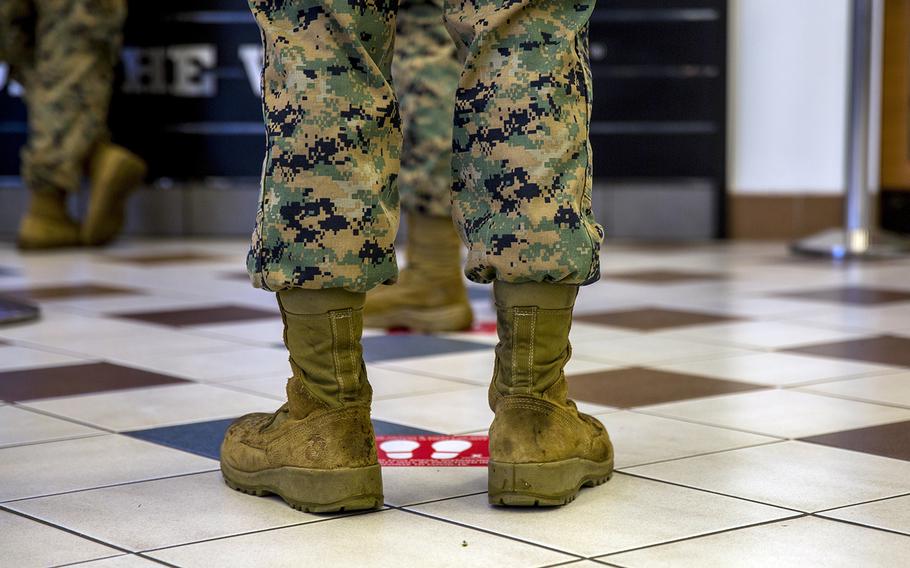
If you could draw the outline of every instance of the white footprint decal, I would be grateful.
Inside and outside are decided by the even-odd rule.
[[[454,459],[460,454],[468,449],[472,446],[471,442],[464,440],[442,440],[432,444],[434,451],[432,455],[432,459]]]
[[[380,447],[386,454],[389,459],[409,459],[413,457],[413,451],[419,447],[421,443],[411,440],[389,440],[381,443]]]

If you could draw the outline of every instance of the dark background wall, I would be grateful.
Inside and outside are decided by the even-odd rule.
[[[726,2],[721,0],[601,0],[591,22],[591,51],[596,93],[591,138],[595,152],[596,208],[613,236],[709,237],[722,235],[725,178],[726,50]],[[251,205],[255,200],[264,144],[258,90],[261,51],[259,34],[243,0],[173,0],[165,2],[132,2],[110,119],[115,140],[148,159],[152,186],[135,200],[132,231],[168,234],[236,234],[249,230]],[[18,178],[18,148],[25,139],[25,111],[15,89],[0,72],[0,192],[7,218],[13,218],[24,201]],[[11,223],[0,224],[9,233]]]

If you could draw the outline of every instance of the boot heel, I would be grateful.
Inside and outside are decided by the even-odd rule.
[[[612,477],[613,461],[612,457],[605,462],[601,463],[579,458],[573,458],[556,462],[518,464],[489,461],[488,494],[489,503],[493,505],[514,506],[558,506],[567,504],[573,501],[583,486],[596,486],[604,483]]]
[[[241,472],[222,462],[221,468],[226,484],[233,489],[256,496],[272,494],[278,495],[294,508],[308,513],[322,513],[372,509],[380,507],[383,503],[383,491],[380,466],[378,464],[364,467],[326,470],[285,466],[256,472]]]

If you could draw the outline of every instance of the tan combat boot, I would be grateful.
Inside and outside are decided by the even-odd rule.
[[[221,447],[221,469],[226,483],[232,488],[254,495],[278,494],[293,507],[308,512],[328,512],[376,508],[383,503],[382,483],[370,413],[372,391],[367,379],[361,348],[363,295],[341,289],[313,290],[296,289],[277,293],[285,326],[285,343],[289,350],[293,376],[287,383],[288,402],[272,414],[252,414],[241,417],[230,426]]]
[[[88,210],[82,229],[82,239],[85,244],[95,246],[103,245],[114,239],[120,232],[124,224],[126,200],[129,194],[142,182],[147,170],[146,164],[142,159],[123,147],[108,143],[103,143],[98,146],[91,157],[89,165],[89,174],[91,182]]]
[[[367,327],[384,328],[404,327],[419,332],[431,332],[458,331],[470,328],[473,317],[461,271],[461,242],[449,217],[432,217],[410,214],[408,222],[407,266],[401,272],[398,282],[393,285],[378,287],[369,293],[364,313],[364,322]]]
[[[66,193],[62,191],[33,191],[30,198],[30,202],[28,210],[20,223],[17,241],[17,246],[23,250],[37,250],[77,246],[81,244],[79,226],[69,217],[66,207]]]
[[[613,448],[607,431],[597,419],[579,412],[573,402],[567,398],[567,385],[563,369],[572,354],[568,338],[577,286],[540,283],[511,284],[495,281],[494,289],[498,318],[499,343],[496,348],[496,362],[488,399],[495,416],[489,432],[490,452],[488,491],[490,503],[495,505],[550,506],[567,504],[575,499],[581,487],[599,485],[610,479],[613,469]]]

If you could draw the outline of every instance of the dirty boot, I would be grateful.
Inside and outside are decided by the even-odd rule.
[[[473,317],[461,271],[461,242],[449,217],[432,217],[410,214],[408,222],[407,267],[401,271],[398,282],[394,285],[378,287],[369,293],[364,313],[364,322],[367,327],[382,328],[404,327],[419,332],[439,332],[464,330],[470,328]]]
[[[68,215],[66,205],[66,191],[33,191],[30,198],[29,208],[20,223],[17,241],[17,246],[23,250],[37,250],[77,246],[81,244],[79,227]]]
[[[383,503],[382,483],[370,413],[372,390],[367,381],[361,346],[363,295],[341,289],[311,290],[296,289],[277,293],[285,328],[285,343],[289,351],[293,377],[287,381],[288,402],[272,414],[252,414],[241,417],[230,426],[221,447],[221,469],[226,483],[232,488],[254,495],[278,494],[293,507],[308,512],[329,512],[375,508]]]
[[[575,499],[581,487],[598,485],[610,479],[613,469],[613,449],[607,431],[597,419],[579,412],[574,402],[567,398],[567,384],[563,370],[572,352],[568,339],[577,287],[542,283],[512,284],[496,281],[494,285],[499,335],[493,380],[489,392],[489,402],[496,416],[490,428],[489,501],[495,505],[540,506],[564,505]]]
[[[98,146],[91,158],[89,166],[89,174],[91,182],[88,210],[82,229],[82,239],[85,244],[95,246],[107,244],[118,235],[124,225],[126,200],[129,194],[142,182],[147,170],[145,161],[121,146],[106,143]]]

